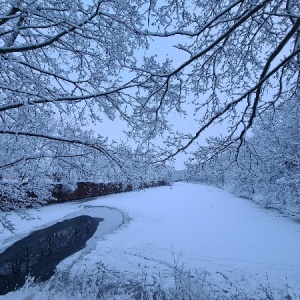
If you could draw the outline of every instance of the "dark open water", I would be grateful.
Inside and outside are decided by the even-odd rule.
[[[85,247],[87,240],[91,238],[97,229],[99,223],[105,219],[82,215],[62,221],[44,229],[36,231],[15,243],[0,254],[0,295],[3,295],[24,285],[26,278],[29,274],[37,279],[35,281],[44,281],[50,278],[55,272],[55,267],[60,261]]]

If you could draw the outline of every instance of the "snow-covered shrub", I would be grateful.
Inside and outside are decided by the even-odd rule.
[[[247,288],[221,272],[211,273],[198,269],[191,270],[184,268],[184,264],[180,265],[176,263],[166,272],[152,273],[148,274],[142,271],[135,273],[108,269],[103,263],[99,262],[93,266],[85,266],[82,270],[74,272],[74,270],[60,270],[47,282],[36,284],[33,278],[28,277],[26,283],[20,290],[6,294],[5,299],[10,300],[18,299],[69,300],[94,300],[98,299],[105,300],[209,300],[229,300],[233,299],[242,300],[248,300],[269,299],[278,300],[285,299],[294,300],[298,299],[296,294],[287,286],[285,290],[276,290],[266,283],[255,286],[247,286]],[[247,285],[247,281],[242,283]]]

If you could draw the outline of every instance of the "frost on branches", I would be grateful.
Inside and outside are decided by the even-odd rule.
[[[236,142],[242,144],[247,132],[253,124],[255,119],[270,107],[274,107],[295,97],[299,99],[300,39],[300,1],[278,1],[274,0],[264,1],[180,1],[168,0],[159,6],[159,1],[153,3],[148,18],[149,28],[144,29],[136,25],[138,31],[156,38],[160,41],[170,38],[177,38],[179,42],[175,46],[189,57],[181,64],[169,61],[158,66],[149,58],[145,59],[144,66],[138,70],[147,83],[142,109],[147,112],[153,128],[152,132],[158,128],[167,128],[168,121],[166,114],[173,110],[187,115],[187,119],[194,118],[198,125],[191,128],[189,134],[170,131],[166,143],[167,147],[161,159],[167,159],[181,152],[187,151],[191,144],[209,128],[217,124],[227,128],[221,143],[212,147],[208,159],[212,158],[217,153],[223,151]],[[184,100],[187,111],[182,111]]]
[[[243,1],[173,1],[126,0],[96,1],[12,0],[6,1],[0,0],[0,118],[1,154],[1,195],[20,193],[17,188],[7,191],[5,183],[8,179],[20,188],[25,183],[34,193],[47,185],[48,177],[61,172],[67,182],[88,174],[95,175],[95,166],[106,166],[102,170],[112,170],[110,176],[120,176],[124,178],[139,178],[148,171],[149,162],[166,162],[181,152],[188,151],[206,129],[217,124],[228,127],[227,133],[217,142],[210,145],[205,159],[211,160],[219,153],[226,151],[233,146],[240,153],[247,133],[258,117],[264,117],[264,112],[272,107],[276,110],[282,104],[297,98],[299,104],[300,26],[300,1],[287,0]],[[107,137],[98,136],[82,127],[92,122],[96,124],[106,118],[123,120],[129,136],[138,144],[137,149],[128,150],[128,146],[108,143]],[[147,47],[154,40],[159,43],[170,43],[185,55],[186,59],[180,62],[168,58],[162,61],[147,51]],[[195,119],[195,126],[188,132],[173,129],[171,115],[184,116],[188,119]],[[155,146],[156,138],[163,139],[164,144],[159,147]],[[43,188],[40,199],[48,197],[47,188]]]
[[[290,101],[279,106],[274,109],[270,109],[257,119],[254,125],[251,137],[247,138],[237,157],[236,148],[232,147],[204,165],[197,164],[193,161],[201,161],[205,156],[209,146],[200,148],[195,154],[194,160],[187,164],[191,179],[227,188],[237,195],[251,199],[269,208],[275,208],[294,216],[300,216],[300,113],[299,100],[294,98]],[[209,144],[218,143],[218,140],[210,140]]]
[[[137,186],[140,181],[152,180],[157,176],[145,160],[150,156],[139,148],[131,150],[127,145],[111,143],[105,138],[83,128],[91,122],[98,123],[104,117],[111,119],[118,117],[131,124],[129,113],[135,107],[131,90],[136,84],[137,79],[135,75],[126,80],[121,76],[135,66],[134,50],[146,44],[146,38],[136,32],[132,24],[140,25],[140,17],[136,6],[126,1],[90,1],[85,3],[81,1],[10,1],[0,1],[0,172],[0,209],[14,209],[19,206],[44,202],[51,196],[51,183],[61,182],[70,187],[78,180],[123,182],[131,179]]]

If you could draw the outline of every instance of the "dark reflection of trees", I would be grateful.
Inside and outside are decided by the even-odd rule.
[[[5,294],[24,284],[27,275],[35,276],[36,280],[43,281],[48,279],[55,273],[55,267],[60,261],[74,253],[85,247],[86,242],[95,232],[100,221],[104,220],[84,215],[66,220],[44,229],[36,231],[5,250],[0,256],[0,295]]]

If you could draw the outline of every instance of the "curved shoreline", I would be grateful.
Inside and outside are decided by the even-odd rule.
[[[36,229],[32,231],[24,237],[20,237],[1,251],[0,256],[0,295],[4,295],[7,293],[23,286],[26,280],[26,276],[30,274],[39,282],[47,280],[54,274],[57,266],[64,260],[76,254],[82,257],[96,248],[97,242],[107,235],[115,231],[124,224],[126,219],[122,211],[110,207],[86,206],[80,210],[67,215],[59,220],[45,224],[42,228]]]
[[[32,233],[36,231],[41,230],[68,219],[82,215],[88,215],[92,217],[105,219],[107,220],[101,221],[102,227],[104,224],[106,229],[109,226],[108,230],[101,230],[103,237],[113,232],[119,228],[124,224],[130,219],[120,210],[116,208],[107,206],[91,205],[83,205],[79,209],[73,212],[67,214],[54,220],[49,221],[39,225],[34,226],[32,229],[25,232],[20,232],[15,235],[10,234],[7,238],[2,239],[0,247],[0,254],[2,253],[9,247],[18,241],[26,237]],[[111,226],[107,225],[108,221],[107,219],[114,216],[114,222],[110,219]],[[119,224],[115,223],[117,215],[118,215]],[[52,204],[46,207],[56,205]],[[61,203],[57,203],[57,205],[61,205]],[[33,217],[34,219],[39,217]]]
[[[96,218],[101,218],[105,219],[101,222],[96,231],[90,239],[86,242],[86,246],[80,251],[84,254],[91,252],[96,246],[96,242],[101,240],[108,235],[113,233],[117,230],[129,220],[122,211],[118,209],[106,206],[97,206],[87,205],[81,210],[70,215],[66,216],[66,218],[75,217],[84,214]]]

